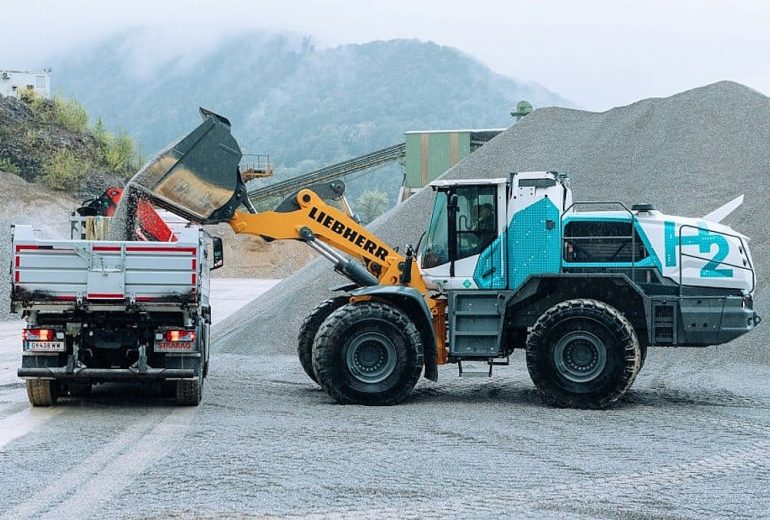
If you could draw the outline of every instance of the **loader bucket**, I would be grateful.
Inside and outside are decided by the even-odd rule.
[[[241,178],[238,167],[242,154],[238,144],[230,131],[230,122],[225,118],[202,108],[200,112],[204,120],[201,124],[186,136],[171,144],[145,165],[129,182],[129,187],[159,206],[186,219],[199,224],[213,224],[230,220],[241,203],[249,205],[245,185]]]

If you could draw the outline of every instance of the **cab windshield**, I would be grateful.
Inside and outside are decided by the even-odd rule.
[[[448,190],[437,191],[421,264],[422,268],[430,268],[479,254],[493,242],[497,235],[495,186],[471,186],[455,186]],[[452,207],[448,207],[451,199]]]

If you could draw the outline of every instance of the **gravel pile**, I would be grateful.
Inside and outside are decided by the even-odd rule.
[[[745,192],[745,203],[725,222],[752,238],[752,251],[757,265],[760,289],[770,269],[768,214],[770,157],[770,98],[733,82],[720,82],[665,98],[648,99],[601,113],[595,113],[554,107],[537,110],[450,170],[446,178],[478,178],[503,176],[513,171],[554,170],[569,172],[576,200],[619,200],[627,204],[652,201],[660,211],[698,217]],[[257,355],[294,352],[297,329],[305,315],[317,304],[332,294],[330,289],[347,281],[334,273],[326,260],[316,261],[272,289],[218,327],[225,349],[244,352],[251,350]],[[432,192],[425,189],[369,226],[392,245],[415,244],[427,224],[432,204]],[[754,344],[768,342],[757,340],[765,326],[749,336]],[[753,350],[751,355],[766,361],[766,353]],[[760,311],[766,297],[760,291]]]
[[[51,191],[37,184],[29,183],[17,175],[0,172],[0,233],[0,320],[16,319],[20,316],[9,314],[10,296],[11,236],[10,227],[14,224],[28,224],[41,228],[47,237],[56,238],[69,238],[69,216],[71,211],[78,206],[78,202],[66,195]]]

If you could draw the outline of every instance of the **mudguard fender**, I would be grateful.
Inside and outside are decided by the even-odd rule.
[[[420,332],[423,345],[424,365],[424,376],[431,381],[437,381],[438,375],[436,356],[436,341],[431,312],[422,294],[417,290],[411,287],[395,285],[378,285],[367,287],[363,287],[350,292],[350,296],[368,296],[390,303],[404,312],[413,322]]]

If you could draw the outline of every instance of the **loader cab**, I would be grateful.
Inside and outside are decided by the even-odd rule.
[[[562,213],[573,202],[568,179],[564,174],[543,171],[514,173],[508,178],[436,181],[430,185],[435,192],[434,206],[421,255],[420,264],[424,278],[429,287],[441,291],[471,289],[517,289],[530,275],[559,272],[561,265],[561,232],[559,224]]]
[[[444,289],[475,287],[474,272],[482,254],[494,249],[499,257],[502,252],[501,234],[506,227],[506,206],[508,183],[507,178],[498,179],[437,181],[431,185],[436,193],[433,210],[425,239],[425,244],[421,258],[421,267],[428,283]]]

